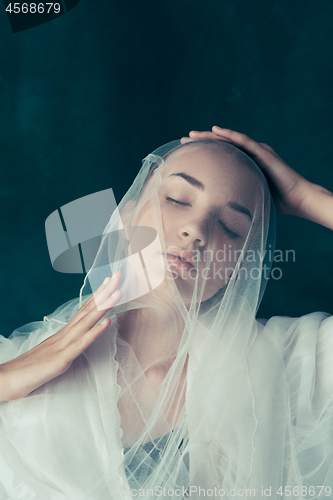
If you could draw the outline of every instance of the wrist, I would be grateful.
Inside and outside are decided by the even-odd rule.
[[[320,224],[333,230],[333,193],[320,185],[309,183],[309,186],[307,186],[304,198],[299,208],[299,216]]]

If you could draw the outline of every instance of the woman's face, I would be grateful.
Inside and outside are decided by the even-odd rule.
[[[260,182],[258,174],[250,167],[221,150],[194,145],[176,151],[166,162],[161,172],[163,181],[158,191],[166,250],[164,256],[169,263],[172,276],[185,302],[190,304],[196,280],[198,280],[198,291],[204,283],[202,300],[207,300],[227,284],[244,244],[250,228],[255,206],[256,190]],[[152,206],[154,196],[141,210],[136,224],[155,228],[163,241],[154,221]],[[155,184],[154,175],[145,188],[145,195]],[[176,255],[180,254],[186,259],[192,259],[192,264],[182,262]]]

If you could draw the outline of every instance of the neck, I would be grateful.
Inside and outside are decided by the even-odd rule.
[[[140,301],[144,307],[125,311],[118,319],[118,335],[128,343],[132,349],[143,370],[152,366],[163,366],[170,365],[176,357],[184,326],[184,322],[174,301],[167,300],[167,296],[163,293],[163,301],[154,293],[143,297]]]

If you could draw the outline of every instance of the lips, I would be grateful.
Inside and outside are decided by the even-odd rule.
[[[166,258],[169,262],[170,264],[175,266],[180,269],[187,271],[189,271],[193,269],[195,269],[191,263],[184,260],[179,257],[169,253],[165,254],[164,254]]]
[[[175,254],[168,254],[170,253],[166,254],[167,258],[171,260],[171,262],[176,264],[177,263],[183,263],[192,268],[194,267],[191,263],[180,257],[173,255]]]
[[[166,254],[167,255],[172,256],[179,260],[189,264],[193,267],[195,267],[195,262],[191,253],[184,250],[178,249],[175,250]]]

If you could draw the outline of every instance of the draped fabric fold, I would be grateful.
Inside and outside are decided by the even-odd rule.
[[[122,300],[106,314],[112,321],[110,327],[74,361],[67,371],[19,400],[0,403],[0,500],[19,499],[123,500],[132,497],[165,498],[288,498],[330,498],[333,482],[333,370],[333,316],[324,312],[311,313],[300,318],[278,317],[257,321],[256,316],[269,276],[275,239],[274,206],[265,177],[251,158],[231,144],[209,140],[182,144],[176,140],[159,148],[145,158],[137,176],[105,228],[96,258],[84,281],[79,297],[61,306],[42,321],[29,324],[17,330],[7,339],[0,337],[0,363],[4,363],[29,350],[62,328],[107,276],[118,270],[122,273]],[[154,240],[147,228],[155,231],[158,238]]]

